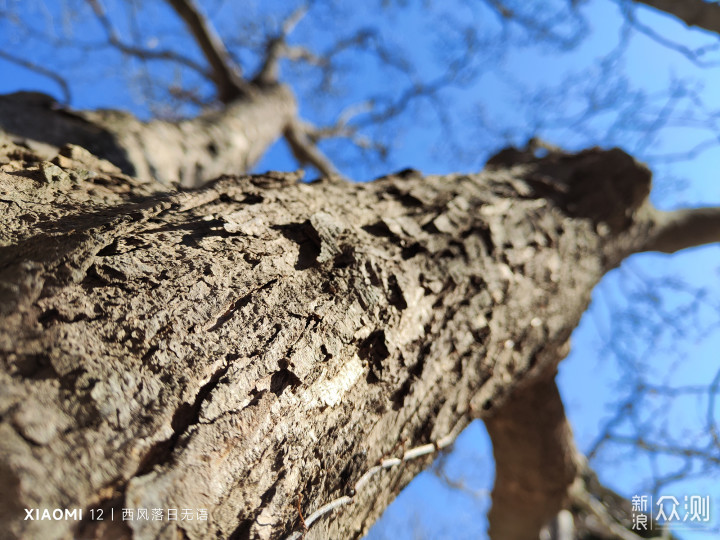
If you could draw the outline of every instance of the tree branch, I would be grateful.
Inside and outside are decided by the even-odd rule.
[[[655,31],[651,26],[641,23],[634,14],[635,10],[636,4],[623,4],[621,8],[626,21],[634,29],[644,34],[664,47],[671,49],[681,54],[695,64],[701,67],[712,67],[717,65],[717,61],[707,61],[702,59],[703,55],[712,50],[717,48],[704,46],[694,48],[688,46],[667,37],[662,33]]]
[[[674,253],[680,250],[712,243],[720,242],[720,207],[701,207],[703,208],[683,209],[667,212],[654,211],[652,217],[654,225],[649,238],[642,251],[656,251],[664,253]]]
[[[221,39],[206,16],[202,13],[199,6],[192,0],[167,0],[168,3],[185,23],[212,69],[212,77],[218,92],[218,97],[221,102],[227,103],[249,91],[249,84],[242,78],[240,69],[232,60]]]
[[[252,81],[259,85],[277,84],[279,77],[279,63],[281,58],[285,56],[287,50],[286,39],[287,37],[308,11],[307,6],[302,5],[290,14],[282,23],[280,32],[268,40],[265,57],[262,65],[257,74]]]
[[[490,538],[507,539],[536,538],[541,528],[549,522],[565,504],[569,488],[578,474],[576,451],[571,430],[566,418],[563,405],[553,375],[543,374],[540,379],[517,391],[485,421],[492,442],[496,465],[496,478],[492,493],[492,506],[488,515]]]
[[[69,86],[64,78],[55,72],[43,66],[38,65],[34,63],[1,50],[0,51],[0,57],[8,61],[40,74],[51,79],[61,88],[63,95],[63,104],[69,104],[71,97]]]
[[[616,540],[638,540],[643,537],[638,536],[615,521],[603,504],[589,493],[586,488],[582,478],[578,477],[570,490],[570,496],[572,503],[594,517],[600,524],[603,530],[608,531]]]
[[[145,60],[158,60],[175,62],[195,71],[206,78],[210,78],[210,75],[204,67],[195,62],[191,59],[183,55],[171,50],[151,50],[128,44],[122,41],[116,29],[108,17],[103,7],[98,0],[87,0],[100,24],[106,32],[109,44],[117,49],[123,54]]]
[[[294,156],[301,165],[308,164],[316,168],[325,177],[337,177],[339,173],[331,162],[308,136],[305,127],[296,119],[288,124],[284,132],[284,136]]]
[[[716,33],[720,33],[720,4],[709,2],[702,0],[685,0],[681,1],[673,0],[633,0],[636,2],[664,12],[673,16],[681,20],[688,26],[693,26]]]

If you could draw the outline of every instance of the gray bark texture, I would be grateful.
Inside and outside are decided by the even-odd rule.
[[[567,503],[569,487],[582,473],[553,378],[597,280],[629,254],[644,249],[654,223],[646,202],[650,172],[622,151],[593,149],[572,155],[552,153],[541,159],[514,149],[500,153],[482,173],[424,177],[411,169],[364,184],[325,180],[306,185],[291,173],[222,177],[201,189],[174,192],[151,180],[134,178],[78,146],[66,145],[50,161],[5,137],[0,148],[0,504],[1,538],[281,538],[302,533],[309,539],[360,538],[405,484],[433,459],[431,455],[378,471],[360,490],[358,480],[382,459],[403,455],[403,450],[453,437],[474,418],[483,417],[493,440],[498,470],[489,524],[494,539],[532,538]],[[207,521],[120,521],[121,509],[208,509]],[[83,508],[83,521],[24,520],[27,509]],[[343,496],[351,502],[320,517],[304,532],[304,516]],[[115,520],[90,521],[91,508],[114,512]]]

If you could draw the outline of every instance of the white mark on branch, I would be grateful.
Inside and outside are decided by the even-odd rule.
[[[363,372],[363,366],[361,361],[357,355],[354,355],[341,369],[339,374],[330,379],[321,381],[314,385],[312,393],[306,392],[303,396],[303,400],[312,408],[320,405],[324,405],[333,407],[341,402],[343,396],[355,383],[359,379]]]
[[[325,515],[340,507],[353,503],[356,495],[368,484],[372,477],[382,470],[389,469],[416,458],[435,453],[451,445],[459,433],[462,424],[458,424],[451,432],[434,443],[422,445],[405,451],[401,457],[389,458],[382,459],[379,464],[372,467],[365,472],[355,484],[351,491],[352,495],[346,495],[339,497],[320,507],[307,517],[303,519],[299,503],[301,496],[298,500],[298,510],[303,528],[290,534],[285,540],[299,540],[315,522]]]

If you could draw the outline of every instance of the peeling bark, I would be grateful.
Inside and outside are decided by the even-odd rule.
[[[302,529],[297,504],[304,515],[345,494],[354,501],[318,520],[304,536],[309,539],[359,538],[407,482],[431,460],[428,456],[379,473],[355,495],[348,490],[369,468],[403,448],[432,443],[481,416],[487,420],[498,455],[498,494],[511,492],[524,477],[535,486],[524,502],[534,507],[543,488],[553,496],[540,512],[512,501],[519,532],[503,538],[525,538],[561,509],[564,493],[577,475],[571,456],[572,441],[553,382],[554,371],[601,275],[645,242],[651,222],[638,222],[649,188],[649,172],[620,150],[590,150],[574,155],[552,153],[542,160],[520,153],[495,159],[482,174],[423,177],[411,169],[364,185],[325,181],[302,185],[291,173],[223,177],[201,190],[174,192],[128,176],[77,147],[67,147],[50,163],[28,149],[5,142],[0,149],[0,384],[0,518],[7,538],[179,538],[279,538]],[[88,521],[89,509],[119,512],[121,508],[207,508],[208,521]],[[24,508],[83,508],[86,519],[80,523],[23,520]],[[498,495],[491,516],[506,515],[508,502]],[[518,448],[529,435],[537,444]]]

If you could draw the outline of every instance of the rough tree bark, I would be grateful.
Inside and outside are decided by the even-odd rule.
[[[517,150],[500,153],[482,174],[423,177],[411,169],[363,185],[327,180],[305,185],[290,173],[224,177],[197,191],[169,191],[153,181],[135,179],[77,146],[66,146],[50,163],[30,149],[5,141],[0,149],[0,484],[0,518],[6,538],[248,538],[279,538],[303,530],[303,516],[344,495],[353,503],[321,516],[306,533],[305,538],[360,538],[404,485],[431,459],[428,455],[379,472],[354,493],[360,478],[383,458],[401,455],[404,449],[453,437],[475,416],[486,420],[495,448],[498,472],[490,521],[494,538],[537,538],[538,528],[568,503],[568,488],[583,474],[554,382],[556,366],[599,278],[629,254],[662,245],[674,220],[662,218],[647,203],[651,174],[622,151],[592,149],[572,156],[553,152],[541,159]],[[120,521],[120,508],[208,509],[208,521]],[[25,520],[25,509],[83,508],[82,522]],[[115,521],[89,521],[91,508],[115,513]],[[717,212],[705,211],[702,225],[719,231]]]
[[[246,92],[220,108],[179,122],[156,120],[142,122],[132,115],[116,110],[75,111],[62,106],[45,94],[21,92],[0,96],[0,129],[28,139],[34,150],[50,160],[64,144],[70,143],[81,146],[119,166],[125,174],[148,180],[154,179],[167,186],[197,186],[222,174],[246,172],[256,163],[274,141],[282,136],[297,114],[295,99],[291,91],[283,85],[270,85],[265,87],[247,86]]]

